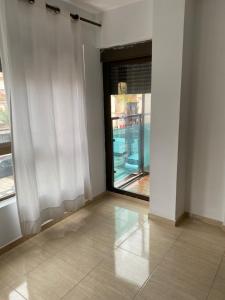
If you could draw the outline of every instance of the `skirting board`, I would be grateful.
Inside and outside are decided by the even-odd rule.
[[[224,231],[225,231],[225,226],[222,222],[212,219],[204,217],[195,214],[187,213],[189,212],[184,212],[176,221],[172,221],[172,220],[155,215],[151,213],[149,213],[149,219],[154,221],[163,222],[163,223],[168,225],[177,226],[181,225],[184,220],[189,218],[192,219],[199,220],[200,222],[215,226],[219,227],[220,228]]]
[[[31,235],[33,236],[23,237],[19,238],[4,246],[0,248],[0,255],[1,255],[9,251],[19,245],[23,243],[31,238],[35,236],[36,235]],[[63,217],[53,221],[50,221],[46,223],[42,226],[41,231],[43,231],[51,227],[61,221],[67,218],[77,212],[77,211],[75,212],[66,212]],[[91,200],[87,201],[85,205],[84,206],[79,209],[81,209],[90,205],[94,202],[101,201],[107,193],[108,192],[103,192],[95,197]]]
[[[190,218],[195,219],[207,224],[219,227],[220,228],[225,231],[225,226],[221,221],[217,221],[217,220],[205,217],[200,216],[195,214],[189,213],[187,213],[187,216]]]
[[[161,217],[151,213],[148,214],[150,220],[163,223],[167,225],[174,226],[176,226],[176,222],[167,218]]]
[[[180,223],[181,225],[183,221],[189,217],[188,213],[186,212],[185,212],[179,217],[178,217],[175,223],[175,225],[176,227],[180,225]]]

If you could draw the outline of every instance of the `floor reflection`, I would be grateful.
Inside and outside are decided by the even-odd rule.
[[[116,250],[115,253],[114,258],[115,272],[115,276],[118,278],[127,282],[138,286],[141,287],[143,284],[147,279],[150,274],[149,271],[149,261],[147,258],[141,257],[136,256],[126,251],[120,250]]]
[[[225,257],[223,260],[225,248],[225,235],[217,228],[191,220],[184,223],[183,227],[177,228],[148,220],[148,206],[124,199],[107,196],[102,201],[98,201],[86,207],[45,231],[10,251],[0,257],[0,299],[9,300],[63,299],[68,300],[124,300],[133,299],[137,300],[160,299],[166,300],[181,299],[204,299],[209,292],[213,295],[217,294],[218,285],[214,286],[213,279],[219,282],[224,276]]]

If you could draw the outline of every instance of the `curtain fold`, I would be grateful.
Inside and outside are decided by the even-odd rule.
[[[85,99],[85,87],[82,32],[80,22],[71,22],[70,17],[62,14],[56,15],[37,5],[30,5],[25,2],[16,0],[2,0],[0,15],[6,21],[0,23],[2,27],[1,31],[3,43],[7,43],[8,53],[3,52],[3,60],[8,64],[6,69],[9,91],[11,98],[14,154],[16,182],[16,190],[22,233],[26,235],[37,233],[40,229],[43,222],[61,217],[65,211],[73,211],[84,205],[87,200],[91,198],[91,190],[89,169]]]

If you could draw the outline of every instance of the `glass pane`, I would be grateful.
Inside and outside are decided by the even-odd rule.
[[[138,95],[112,95],[111,98],[111,116],[112,118],[117,117],[122,117],[132,115],[141,114],[142,112],[142,95],[140,94],[136,94]]]
[[[0,144],[5,143],[9,143],[10,141],[10,129],[9,116],[9,112],[6,99],[5,87],[4,82],[3,74],[4,73],[0,72]]]
[[[5,89],[4,82],[3,74],[4,73],[0,72],[0,144],[5,143],[9,143],[11,139],[10,136],[10,130],[9,111],[7,105]]]
[[[114,187],[139,194],[149,195],[149,183],[150,161],[150,134],[151,112],[151,94],[125,94],[121,95],[111,95],[111,113],[113,132],[113,160],[114,168],[113,172],[114,182]]]
[[[112,117],[113,135],[113,151],[114,173],[114,187],[119,187],[124,184],[131,179],[136,176],[141,172],[141,154],[140,150],[141,146],[142,114],[141,116],[142,106],[142,95],[112,95],[111,98]]]
[[[5,197],[7,197],[15,193],[14,179],[13,174],[13,170],[12,155],[13,154],[9,153],[8,154],[0,156],[0,200]],[[3,144],[12,142],[11,141],[9,111],[7,105],[5,89],[4,82],[3,74],[4,73],[0,72],[0,147],[4,145]]]
[[[145,94],[144,96],[143,94],[144,108],[143,124],[144,130],[144,172],[150,172],[150,133],[151,115],[151,94]]]
[[[8,196],[14,193],[15,191],[14,185],[13,172],[12,156],[13,155],[10,154],[6,155],[0,156],[0,199],[4,197]]]

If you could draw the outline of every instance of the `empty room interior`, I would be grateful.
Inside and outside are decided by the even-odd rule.
[[[0,0],[0,300],[225,300],[225,16],[225,0]]]

